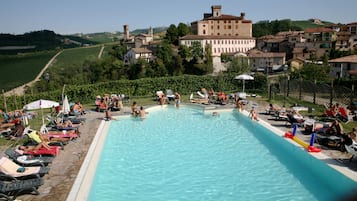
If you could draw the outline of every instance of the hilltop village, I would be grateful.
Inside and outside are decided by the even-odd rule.
[[[252,30],[253,22],[246,18],[246,13],[241,13],[239,16],[224,14],[220,5],[215,5],[211,7],[211,13],[203,13],[203,19],[192,22],[191,25],[192,34],[180,37],[179,44],[190,47],[197,42],[201,45],[203,50],[209,49],[213,60],[214,72],[226,71],[226,67],[221,57],[227,56],[236,56],[248,58],[252,71],[259,71],[267,73],[272,73],[282,71],[288,66],[299,69],[306,63],[314,62],[318,64],[322,63],[323,58],[331,53],[331,51],[352,52],[357,50],[357,22],[337,25],[333,24],[323,27],[311,28],[301,31],[290,31],[280,32],[275,35],[268,35],[257,38],[252,37]],[[139,58],[149,61],[155,59],[155,52],[159,41],[155,40],[152,29],[149,29],[148,33],[135,36],[131,36],[129,32],[129,25],[124,25],[124,39],[129,49],[125,57],[125,62],[128,63],[136,62]],[[357,55],[348,56],[329,60],[328,62],[331,67],[330,76],[336,78],[349,77],[357,75]],[[310,19],[317,24],[321,24],[321,21],[317,19]]]

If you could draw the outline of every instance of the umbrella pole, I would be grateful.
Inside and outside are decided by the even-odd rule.
[[[6,98],[4,90],[2,90],[4,101],[4,111],[7,112],[7,109]]]
[[[245,90],[245,80],[243,80],[243,94]]]
[[[41,106],[41,109],[42,121],[43,124],[42,125],[46,124],[44,123],[44,119],[43,110]]]

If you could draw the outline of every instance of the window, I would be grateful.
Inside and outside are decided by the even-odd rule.
[[[231,25],[228,25],[228,29],[231,29]]]
[[[220,26],[218,24],[217,27],[218,31],[220,28]]]

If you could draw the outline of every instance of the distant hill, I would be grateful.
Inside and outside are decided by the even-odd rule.
[[[74,34],[73,36],[79,37],[98,43],[108,43],[120,40],[121,38],[122,40],[124,36],[123,32],[98,32],[98,33],[78,34]],[[156,27],[154,28],[153,29],[154,35],[162,35],[163,32],[164,34],[168,27]],[[149,29],[150,28],[145,28],[147,29],[136,29],[130,32],[131,35],[147,34]]]
[[[72,36],[64,36],[48,30],[43,30],[41,31],[35,31],[19,35],[5,34],[0,34],[0,54],[13,54],[29,52],[58,49],[63,48],[70,48],[83,46],[88,45],[96,44],[94,41],[86,40],[80,37]]]
[[[279,32],[286,31],[303,31],[308,28],[322,27],[327,26],[334,24],[335,23],[323,21],[317,19],[301,20],[293,21],[289,19],[281,19],[283,20],[264,21],[260,21],[258,22],[253,24],[253,37],[259,37],[267,35],[274,35]]]

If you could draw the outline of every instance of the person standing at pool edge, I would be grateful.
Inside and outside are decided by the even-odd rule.
[[[252,110],[250,111],[249,118],[250,116],[252,120],[259,121],[257,115],[255,108],[256,107],[252,107]]]
[[[177,92],[175,92],[175,105],[178,109],[180,104],[181,101],[181,97],[179,93]]]

